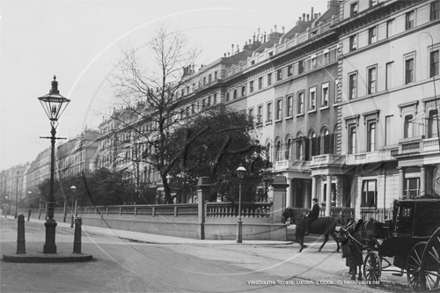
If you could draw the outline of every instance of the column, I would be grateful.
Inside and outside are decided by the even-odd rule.
[[[405,175],[405,171],[403,167],[398,167],[399,171],[399,176],[398,197],[400,198],[404,198],[407,196],[404,193],[404,189]]]
[[[312,184],[311,189],[312,187],[311,196],[312,194],[310,201],[311,199],[310,206],[313,206],[312,199],[316,197],[317,197],[316,186],[316,177],[314,176],[312,176]]]
[[[325,215],[327,216],[331,216],[331,199],[332,193],[331,195],[332,187],[332,177],[331,175],[327,175],[327,184],[326,188],[327,188],[326,192],[327,196],[326,201],[326,208]]]
[[[292,179],[291,179],[287,177],[287,184],[289,184],[289,185],[286,189],[286,207],[293,207],[293,197],[294,195],[292,193]]]
[[[420,166],[420,196],[425,196],[426,194],[426,171],[424,166]]]

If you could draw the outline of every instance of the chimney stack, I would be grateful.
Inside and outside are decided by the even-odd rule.
[[[311,21],[313,19],[314,13],[314,9],[315,8],[311,7]]]

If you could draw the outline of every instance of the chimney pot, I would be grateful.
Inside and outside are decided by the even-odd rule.
[[[310,19],[310,15],[308,13],[307,15],[307,21],[311,20]]]

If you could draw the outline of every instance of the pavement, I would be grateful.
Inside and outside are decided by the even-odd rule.
[[[224,245],[249,246],[257,246],[272,247],[276,250],[276,247],[291,246],[299,249],[299,245],[292,241],[243,240],[243,243],[238,243],[234,240],[205,240],[177,237],[169,236],[114,229],[82,225],[83,234],[92,236],[92,235],[118,238],[126,241],[143,243],[169,245],[186,245],[190,244],[195,245],[211,246]],[[397,288],[401,288],[404,292],[409,288],[405,274],[401,277],[392,275],[390,272],[382,271],[382,282],[386,287]],[[340,259],[340,261],[329,263],[326,269],[327,264],[322,264],[324,270],[331,271],[336,275],[348,270],[345,264],[345,260]],[[319,246],[322,242],[323,236],[309,235],[305,239],[311,249]],[[70,223],[57,222],[57,227],[70,228]],[[295,230],[295,224],[288,226],[288,234],[293,235]],[[45,220],[31,219],[31,222],[44,224]],[[335,242],[330,239],[327,245],[336,247]],[[8,216],[8,220],[14,220],[14,216]],[[36,253],[28,250],[28,254],[34,254]],[[308,253],[306,249],[302,254]]]

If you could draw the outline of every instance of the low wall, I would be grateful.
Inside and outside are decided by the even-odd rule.
[[[133,216],[101,215],[103,216],[86,214],[87,215],[78,215],[83,219],[83,224],[93,226],[123,230],[170,236],[189,238],[200,239],[200,224],[197,223],[197,218],[191,217],[186,218],[184,217],[175,218],[169,217],[155,217]]]
[[[143,205],[96,206],[86,207],[80,207],[76,208],[77,215],[83,219],[83,224],[93,226],[171,236],[199,239],[236,239],[238,217],[242,218],[242,240],[276,240],[285,241],[287,237],[287,229],[285,225],[274,220],[274,213],[280,214],[280,211],[273,211],[273,203],[253,203],[242,202],[241,206],[237,203],[226,202],[218,203],[205,202],[203,200],[196,204]],[[70,222],[71,215],[69,205],[54,208],[54,216],[57,222],[63,221]],[[199,199],[205,198],[209,193],[208,185],[204,180],[197,188]],[[43,209],[34,210],[31,217],[37,218],[40,213],[43,219],[47,210]]]
[[[242,227],[242,240],[264,240],[287,241],[287,225],[281,224],[248,223],[243,222]],[[205,229],[205,239],[214,240],[235,240],[237,236],[237,223],[205,223],[204,227]]]
[[[154,216],[138,214],[139,215],[115,214],[98,214],[89,213],[77,215],[82,218],[84,225],[115,229],[178,237],[197,239],[201,239],[201,225],[198,221],[198,217],[191,215],[186,216],[180,215],[176,217],[172,215],[160,215]],[[242,240],[267,240],[286,241],[287,237],[287,226],[283,224],[271,223],[266,219],[247,217],[242,217]],[[203,225],[204,229],[204,239],[215,240],[235,240],[237,233],[237,223],[238,217],[226,217],[222,218],[208,217]],[[64,222],[64,214],[56,210],[54,217],[57,222]],[[39,215],[37,210],[32,211],[31,218],[37,219]],[[65,221],[70,223],[71,214],[67,213]],[[44,211],[41,215],[41,219],[45,218]],[[27,220],[27,213],[25,215]]]

